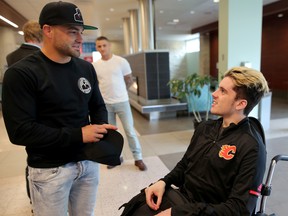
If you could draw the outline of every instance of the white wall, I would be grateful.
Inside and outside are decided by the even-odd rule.
[[[0,56],[0,82],[2,82],[3,78],[3,76],[7,68],[6,56],[11,52],[17,48],[18,46],[16,43],[15,33],[16,32],[11,29],[6,27],[0,27],[0,45],[1,49]]]
[[[160,40],[156,42],[157,50],[167,50],[169,51],[170,71],[170,79],[182,77],[184,77],[187,75],[187,71],[186,52],[186,46],[185,41],[164,41]]]
[[[194,53],[186,54],[186,45],[185,41],[166,41],[160,40],[162,41],[157,41],[157,50],[165,50],[169,51],[170,73],[170,79],[182,77],[184,78],[187,74],[196,73],[200,72],[199,71],[199,53]],[[124,42],[122,41],[111,41],[112,48],[111,48],[113,53],[117,55],[123,56],[125,55],[125,51]]]

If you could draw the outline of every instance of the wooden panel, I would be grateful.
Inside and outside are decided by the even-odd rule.
[[[23,26],[28,20],[14,9],[8,4],[5,1],[1,0],[0,1],[0,15],[8,19],[19,26],[18,29],[15,28],[5,22],[1,20],[0,21],[0,26],[4,26],[7,27],[12,28],[18,31],[21,30]]]
[[[288,8],[288,1],[286,0],[280,0],[278,1],[273,3],[265,6],[263,8],[263,16],[267,16],[273,14],[283,11],[287,10]]]
[[[204,33],[216,30],[218,30],[218,20],[217,22],[211,23],[207,25],[193,29],[191,30],[191,34],[200,33]]]
[[[285,12],[282,11],[283,17],[279,18],[277,14],[264,17],[263,21],[262,38],[262,45],[261,66],[261,70],[267,79],[269,83],[270,88],[276,90],[288,90],[288,63],[287,59],[288,53],[288,11]]]
[[[216,30],[211,32],[210,31],[209,37],[210,35],[210,75],[215,78],[218,78],[218,70],[217,66],[218,58],[218,30]]]

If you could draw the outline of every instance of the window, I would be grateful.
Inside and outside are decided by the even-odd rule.
[[[192,36],[194,37],[186,41],[186,53],[199,52],[200,50],[200,41],[199,34],[195,34]]]

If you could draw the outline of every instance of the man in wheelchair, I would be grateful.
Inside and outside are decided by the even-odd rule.
[[[234,67],[226,72],[223,79],[220,83],[218,89],[212,94],[213,98],[213,102],[210,110],[212,114],[220,116],[219,119],[202,122],[196,129],[186,152],[183,157],[177,164],[174,169],[163,178],[159,180],[145,189],[144,200],[144,205],[135,204],[135,198],[126,204],[122,215],[141,216],[141,215],[174,216],[214,215],[221,216],[244,216],[253,215],[260,192],[266,164],[266,152],[261,124],[259,129],[248,115],[253,108],[258,104],[264,94],[268,93],[269,89],[266,81],[262,73],[253,69],[244,67]],[[182,198],[175,201],[175,192],[171,193],[171,185],[177,187],[177,194],[181,194]]]

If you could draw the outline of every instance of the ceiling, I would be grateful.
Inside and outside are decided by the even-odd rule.
[[[154,0],[155,22],[155,35],[157,40],[184,40],[191,37],[191,29],[197,28],[214,22],[218,20],[218,3],[214,3],[213,0]],[[85,31],[84,39],[88,41],[94,41],[97,36],[104,35],[113,40],[123,40],[123,23],[122,18],[129,17],[129,10],[139,8],[139,4],[138,0],[64,0],[66,1],[74,3],[80,8],[85,24],[98,26],[98,31]],[[51,2],[51,0],[3,0],[11,6],[28,20],[38,20],[39,14],[41,10],[46,3]],[[270,4],[279,0],[263,0],[263,5]],[[173,19],[178,19],[179,23],[173,23]]]

